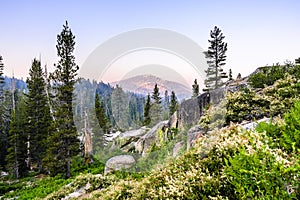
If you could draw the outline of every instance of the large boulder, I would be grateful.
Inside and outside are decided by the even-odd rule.
[[[136,162],[133,156],[129,155],[119,155],[111,158],[106,162],[105,167],[104,173],[105,175],[111,172],[120,170],[124,169],[128,169],[132,167],[133,167]]]
[[[152,128],[143,136],[136,142],[135,146],[136,152],[143,154],[147,152],[150,148],[151,146],[155,144],[160,145],[158,144],[162,141],[161,140],[166,138],[166,130],[168,126],[168,121],[161,121]]]
[[[131,145],[135,142],[146,133],[148,129],[145,127],[141,127],[141,128],[137,130],[133,130],[122,133],[116,138],[117,144],[120,148],[128,149],[127,146],[133,146]]]

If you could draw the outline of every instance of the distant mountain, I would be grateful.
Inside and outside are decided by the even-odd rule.
[[[151,75],[139,75],[134,77],[111,83],[112,86],[120,85],[125,91],[129,91],[137,94],[148,95],[146,94],[151,94],[156,83],[157,83],[158,86],[160,91],[161,97],[164,97],[164,94],[167,89],[169,96],[171,93],[171,91],[174,91],[177,97],[180,101],[191,97],[192,89],[180,83],[172,81],[164,80],[158,77]]]
[[[11,78],[11,77],[4,76],[5,81],[4,88],[6,90],[11,90],[12,82],[13,80],[14,82],[16,90],[17,89],[22,90],[26,90],[27,86],[26,87],[26,82],[22,80],[24,79]]]

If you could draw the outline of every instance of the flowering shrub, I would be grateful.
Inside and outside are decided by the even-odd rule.
[[[228,125],[231,122],[241,122],[244,120],[249,120],[258,119],[268,115],[269,105],[270,104],[268,100],[263,96],[247,88],[246,88],[234,93],[228,92],[226,96],[227,104],[227,106],[226,121]]]
[[[300,193],[299,187],[299,176],[300,172],[299,165],[299,158],[289,155],[280,149],[268,145],[274,141],[265,131],[260,132],[254,131],[245,131],[239,126],[231,124],[230,126],[219,130],[214,130],[207,135],[199,139],[196,143],[195,148],[187,152],[181,157],[156,170],[152,171],[150,175],[139,181],[134,180],[127,180],[116,182],[101,191],[94,194],[94,199],[249,199],[275,199],[298,198]]]

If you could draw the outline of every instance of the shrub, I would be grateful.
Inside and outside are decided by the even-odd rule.
[[[289,113],[286,113],[284,117],[286,124],[286,125],[284,128],[281,140],[281,142],[284,148],[290,152],[295,151],[293,152],[298,152],[300,149],[300,102],[295,102],[294,106]]]
[[[264,97],[247,88],[245,88],[240,91],[234,93],[228,92],[226,96],[227,103],[226,108],[226,123],[228,124],[231,122],[243,122],[241,121],[246,120],[250,121],[250,120],[263,118],[263,117],[268,115],[269,106],[270,102]]]
[[[247,153],[243,148],[239,150],[239,154],[235,155],[234,157],[229,159],[225,173],[226,176],[234,188],[234,190],[237,195],[237,199],[296,199],[297,191],[291,192],[288,188],[298,188],[299,186],[299,166],[290,166],[286,167],[283,163],[277,161],[275,156],[270,152],[263,149],[259,149],[255,151],[251,154]],[[298,193],[300,190],[298,189]]]
[[[289,67],[287,66],[280,66],[279,64],[268,67],[264,67],[260,68],[260,72],[257,73],[253,75],[249,78],[249,84],[254,88],[264,88],[264,87],[273,85],[277,80],[284,78],[289,70]]]

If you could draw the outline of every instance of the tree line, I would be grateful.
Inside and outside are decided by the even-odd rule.
[[[51,175],[55,175],[59,173],[65,173],[66,178],[71,177],[70,165],[73,156],[78,154],[79,150],[79,140],[73,118],[72,104],[73,96],[73,91],[76,80],[77,72],[79,68],[76,64],[74,54],[75,38],[67,22],[63,26],[61,33],[57,35],[57,46],[56,44],[57,55],[59,59],[57,64],[55,64],[55,71],[48,76],[45,69],[43,72],[40,60],[33,59],[29,73],[29,77],[26,81],[28,92],[20,91],[14,87],[14,78],[12,82],[12,87],[10,91],[3,91],[3,71],[4,65],[1,56],[0,63],[0,93],[1,125],[0,129],[1,139],[1,149],[0,166],[2,170],[6,170],[15,178],[19,178],[27,175],[28,171],[32,168],[36,169],[40,172],[48,171]]]

